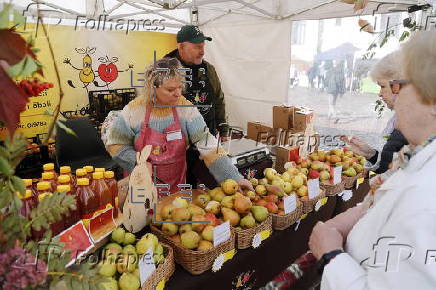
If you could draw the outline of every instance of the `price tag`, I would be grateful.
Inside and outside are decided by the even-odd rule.
[[[287,214],[291,213],[296,210],[297,206],[297,202],[296,195],[294,194],[292,194],[285,198],[284,199],[284,208],[285,214]]]
[[[358,178],[356,184],[356,188],[357,190],[360,185],[361,184],[363,184],[364,180],[364,178],[362,177],[360,178]]]
[[[309,199],[311,199],[315,198],[320,194],[320,190],[319,179],[309,179],[307,183],[308,185],[308,193]]]
[[[182,133],[179,129],[178,131],[168,132],[166,136],[167,141],[179,140],[182,139]]]
[[[328,197],[325,197],[317,201],[317,203],[315,204],[315,208],[314,206],[315,211],[319,211],[320,208],[327,203]]]
[[[231,235],[230,230],[230,224],[228,220],[227,222],[215,227],[213,233],[213,239],[214,247],[229,240]]]
[[[263,240],[267,239],[270,236],[271,232],[270,230],[265,230],[261,232],[256,234],[253,238],[252,243],[253,248],[255,248],[259,247]]]
[[[236,252],[236,250],[234,249],[222,254],[220,254],[215,260],[212,266],[212,271],[215,272],[219,271],[222,267],[223,264],[227,261],[232,259]]]
[[[338,194],[339,197],[340,195],[343,201],[347,201],[351,199],[353,195],[353,194],[352,190],[346,190]]]
[[[333,185],[335,185],[341,183],[342,179],[342,166],[337,166],[339,167],[335,167],[333,171]]]
[[[149,248],[145,254],[140,258],[139,263],[139,268],[141,285],[143,285],[149,277],[153,274],[156,269],[156,267],[154,263],[153,254],[153,249]]]
[[[160,281],[157,285],[155,289],[156,290],[163,290],[165,287],[165,279],[164,279]]]

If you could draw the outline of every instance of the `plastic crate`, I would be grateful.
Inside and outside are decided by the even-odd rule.
[[[88,95],[89,99],[89,113],[90,117],[95,119],[95,122],[102,123],[110,111],[115,110],[122,110],[124,106],[128,104],[132,100],[136,97],[136,92],[134,88],[126,88],[124,89],[106,90],[90,91]]]

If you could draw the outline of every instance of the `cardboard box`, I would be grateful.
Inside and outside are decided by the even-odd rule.
[[[278,148],[277,146],[275,168],[278,173],[282,173],[286,171],[284,167],[284,166],[287,162],[294,161],[298,160],[299,156],[299,146],[279,146]]]
[[[282,129],[275,129],[268,125],[263,123],[251,121],[247,123],[247,133],[246,138],[262,143],[272,145],[276,145],[280,142],[281,130]]]
[[[273,128],[279,128],[283,129],[288,130],[292,129],[294,127],[293,120],[295,107],[278,106],[274,106],[273,109]]]
[[[306,108],[302,107],[298,107],[294,112],[293,123],[293,130],[298,131],[305,131],[307,126],[313,118],[314,114],[313,110]]]

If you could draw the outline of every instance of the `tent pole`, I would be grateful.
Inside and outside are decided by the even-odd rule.
[[[277,18],[277,15],[274,15],[265,10],[258,7],[250,3],[248,3],[242,0],[234,0],[234,1],[243,5],[244,5],[249,8],[257,11],[261,13],[274,19]]]

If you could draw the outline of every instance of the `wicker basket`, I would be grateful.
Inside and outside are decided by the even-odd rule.
[[[173,249],[167,244],[161,243],[164,249],[164,253],[165,259],[164,263],[159,265],[155,271],[146,281],[142,286],[141,290],[151,290],[155,289],[159,282],[163,280],[168,281],[170,277],[171,277],[175,270],[174,255]]]
[[[303,207],[302,202],[294,211],[288,214],[284,215],[272,214],[272,226],[274,230],[284,230],[286,229],[296,222],[302,216],[303,212]]]
[[[198,275],[212,268],[214,261],[219,255],[229,251],[235,248],[235,235],[233,229],[231,229],[231,236],[230,240],[219,245],[218,246],[206,251],[196,251],[185,248],[178,243],[176,243],[173,241],[159,229],[151,224],[151,231],[158,236],[158,238],[164,241],[170,245],[174,250],[175,261],[183,267],[187,271],[194,275]]]
[[[345,187],[345,182],[342,178],[342,181],[339,183],[335,185],[330,185],[322,184],[321,183],[320,188],[325,191],[325,196],[334,196],[343,191],[344,191]]]
[[[235,229],[236,239],[236,245],[237,249],[245,249],[251,247],[252,245],[253,238],[256,234],[265,230],[271,230],[272,232],[272,217],[273,216],[269,215],[266,220],[261,223],[257,226],[252,228],[246,229],[241,230]]]
[[[357,180],[358,179],[364,177],[364,172],[362,172],[353,177],[350,177],[342,175],[342,179],[344,183],[345,189],[351,189],[353,188],[355,183]]]
[[[325,197],[325,194],[323,190],[321,190],[320,194],[316,197],[312,199],[306,200],[301,200],[303,204],[303,214],[309,213],[312,211],[313,211],[315,205],[318,201],[319,200]]]

